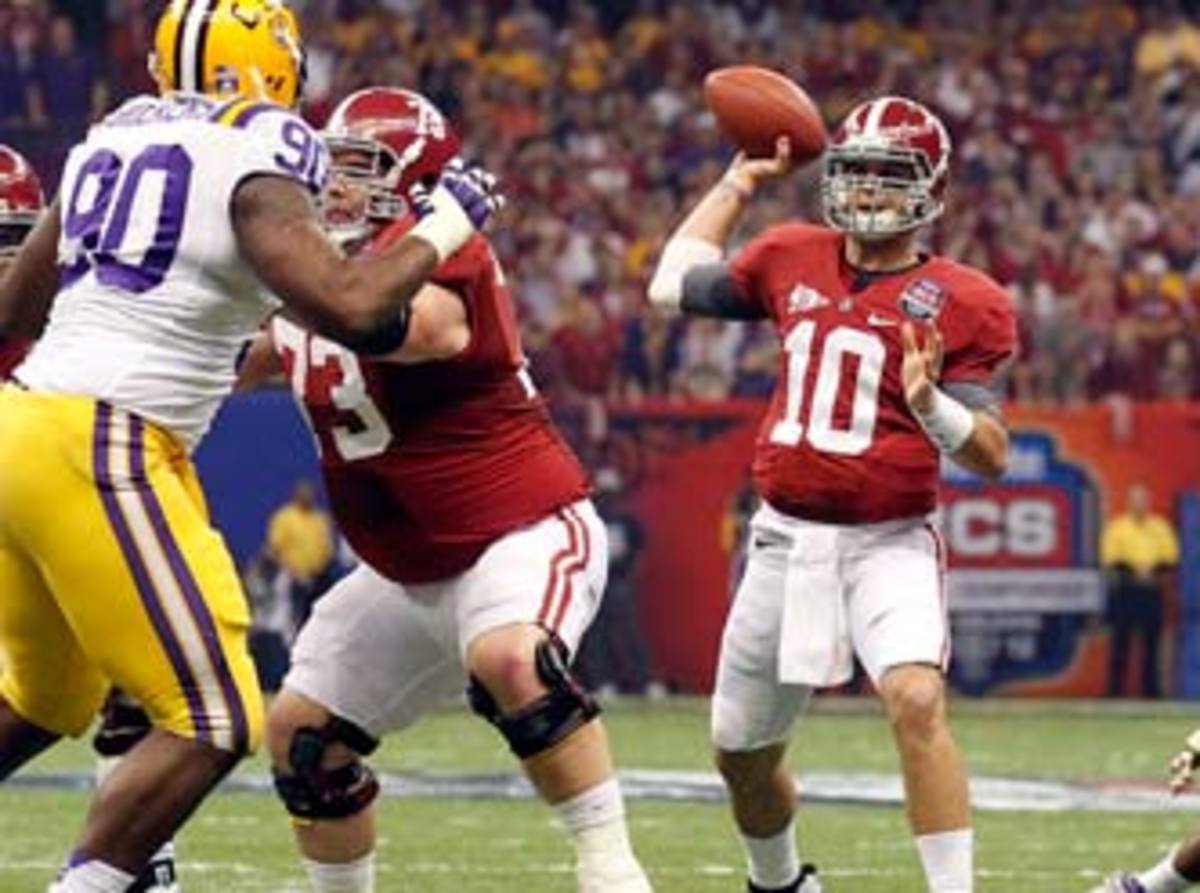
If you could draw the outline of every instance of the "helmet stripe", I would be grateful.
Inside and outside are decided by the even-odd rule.
[[[205,69],[207,44],[212,15],[219,0],[208,0],[203,4],[204,8],[200,22],[196,39],[195,64],[195,76],[196,90],[204,91]]]
[[[203,88],[203,58],[199,51],[199,40],[201,29],[206,35],[210,10],[217,0],[188,0],[188,5],[183,15],[177,38],[176,53],[178,88],[188,92],[200,92]]]

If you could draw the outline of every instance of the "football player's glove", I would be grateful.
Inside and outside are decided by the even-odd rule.
[[[1186,740],[1184,749],[1173,759],[1170,765],[1171,776],[1170,787],[1173,794],[1178,794],[1185,790],[1192,782],[1194,773],[1200,765],[1200,728],[1190,734]]]
[[[435,192],[443,188],[453,197],[476,230],[482,229],[492,215],[505,205],[505,198],[499,190],[497,177],[480,166],[473,164],[468,165],[461,157],[456,157],[447,163],[432,193],[418,182],[409,191],[409,199],[418,216],[423,217],[435,211],[436,205]]]

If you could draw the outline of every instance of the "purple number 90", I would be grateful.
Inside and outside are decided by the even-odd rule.
[[[286,153],[280,152],[275,154],[274,160],[283,170],[308,183],[319,183],[322,177],[321,164],[323,157],[323,145],[309,128],[296,119],[289,118],[284,121],[281,133],[282,141],[290,151]]]
[[[136,293],[142,293],[162,284],[178,250],[193,172],[193,162],[184,149],[177,145],[151,145],[135,157],[126,169],[117,154],[105,149],[97,151],[78,170],[64,218],[64,234],[68,240],[78,240],[77,257],[62,268],[63,286],[68,286],[94,269],[101,283]],[[128,233],[132,211],[144,176],[152,172],[163,173],[164,181],[157,222],[152,239],[136,263],[130,262],[131,249],[122,247]]]

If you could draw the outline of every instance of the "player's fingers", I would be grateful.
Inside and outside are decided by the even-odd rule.
[[[916,339],[915,330],[913,326],[910,322],[905,321],[901,324],[900,331],[901,341],[904,352],[907,354],[915,353],[919,351]]]
[[[787,169],[791,165],[792,151],[792,145],[790,137],[784,135],[777,138],[775,144],[775,153],[774,160],[776,169],[782,171]]]
[[[940,372],[944,357],[944,340],[940,331],[935,327],[931,327],[930,337],[927,342],[931,355],[931,367],[936,374]]]

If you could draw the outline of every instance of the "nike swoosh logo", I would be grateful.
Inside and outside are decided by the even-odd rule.
[[[869,325],[877,327],[891,327],[900,325],[897,319],[870,313],[867,320]]]

